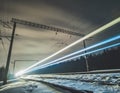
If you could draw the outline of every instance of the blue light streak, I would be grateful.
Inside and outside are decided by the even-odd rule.
[[[24,70],[24,73],[20,74],[19,73],[19,72],[15,73],[20,75],[19,76],[25,73],[32,68],[40,64],[40,63],[44,63],[42,62],[46,61],[51,58],[55,56],[68,49],[81,42],[84,40],[93,36],[106,30],[107,29],[120,22],[120,17],[119,17],[114,20],[106,24],[95,30],[83,37],[74,42],[60,50],[53,54],[38,62],[29,67]]]
[[[118,45],[119,44],[115,45],[117,44],[109,46],[104,48],[99,49],[89,52],[83,54],[73,57],[66,59],[62,61],[59,61],[59,60],[69,57],[73,55],[75,55],[84,51],[97,47],[101,45],[103,45],[116,40],[120,39],[120,35],[119,35],[114,37],[101,42],[91,46],[84,49],[70,54],[56,60],[50,62],[42,65],[39,67],[37,67],[33,69],[31,69],[31,71],[44,68],[49,66],[57,64],[70,60],[75,59],[77,57],[79,57],[87,55],[93,53],[97,51],[101,51],[101,49],[103,50],[109,48],[110,48],[116,45],[117,47]],[[52,63],[55,62],[57,63]]]
[[[55,56],[68,49],[81,42],[84,40],[86,40],[86,39],[91,37],[95,35],[104,31],[114,25],[120,22],[120,17],[119,17],[114,20],[106,24],[95,30],[81,38],[67,46],[60,50],[51,55],[40,61],[25,69],[25,73],[28,69],[29,70],[34,67],[40,64],[41,63],[42,63]],[[18,73],[19,73],[19,72],[18,71]]]
[[[81,53],[85,51],[87,51],[93,48],[97,47],[101,45],[103,45],[112,41],[114,41],[120,39],[120,35],[114,37],[103,41],[91,46],[83,49],[70,54],[63,57],[57,59],[51,62],[61,61],[59,60],[61,60],[68,57],[75,55],[79,53]]]
[[[65,56],[57,59],[48,63],[42,65],[39,67],[43,66],[48,65],[53,63],[64,59],[72,56],[76,55],[85,51],[87,51],[96,47],[101,46],[105,44],[109,43],[116,40],[120,39],[120,35],[113,37],[98,43],[83,49],[72,53]],[[38,67],[37,66],[37,68],[38,68]],[[35,69],[35,68],[34,67],[34,69]]]
[[[41,69],[54,65],[68,61],[78,58],[82,56],[88,55],[93,53],[97,52],[110,48],[118,46],[120,46],[120,43],[117,43],[106,47],[105,47],[98,49],[97,49],[93,51],[92,51],[79,55],[66,59],[62,61],[59,61],[55,63],[51,64],[43,65],[43,67],[37,69]]]

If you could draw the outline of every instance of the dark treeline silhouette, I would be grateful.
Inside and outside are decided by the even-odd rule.
[[[3,81],[5,74],[5,68],[4,67],[0,67],[0,81]],[[13,79],[14,78],[13,74],[12,74],[9,72],[8,71],[7,79]]]
[[[111,69],[120,69],[120,47],[116,48],[118,49],[110,50],[103,50],[105,51],[101,54],[97,55],[89,55],[88,59],[90,70],[96,70]]]
[[[0,67],[0,81],[2,81],[4,77],[4,73],[5,69],[4,67]]]
[[[89,68],[90,72],[92,70],[98,70],[113,69],[120,69],[120,47],[116,47],[118,48],[114,48],[107,50],[105,50],[101,53],[87,55],[88,65],[89,63]],[[72,60],[68,62],[61,63],[56,65],[50,66],[46,68],[37,70],[30,73],[31,74],[38,74],[43,73],[41,74],[52,73],[58,73],[73,72],[82,72],[86,71],[85,57],[84,59],[84,57],[80,57],[82,58]]]

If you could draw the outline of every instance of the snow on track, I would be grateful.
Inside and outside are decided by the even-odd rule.
[[[23,76],[21,77],[22,81],[21,80],[18,82],[8,84],[0,87],[0,93],[67,93],[65,92],[60,92],[57,90],[46,85],[46,84],[38,82],[37,81],[42,81],[52,83],[54,84],[63,86],[71,88],[78,90],[82,90],[93,91],[93,93],[120,93],[120,73],[107,73],[91,74],[87,74],[73,73],[69,74],[71,73],[67,74],[48,74],[32,75]],[[35,81],[31,81],[31,80],[35,80]],[[29,81],[24,81],[27,80]]]
[[[66,74],[68,75],[62,74],[47,74],[43,75],[45,74],[39,75],[31,75],[23,77],[21,78],[25,78],[37,80],[41,80],[43,81],[52,83],[65,86],[68,87],[74,88],[78,90],[84,90],[93,91],[95,93],[120,93],[120,73],[105,73],[103,74]]]

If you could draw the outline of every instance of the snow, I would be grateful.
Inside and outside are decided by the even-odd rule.
[[[31,75],[26,78],[32,79],[41,80],[52,83],[61,85],[74,88],[80,90],[86,90],[93,91],[95,93],[120,93],[120,73],[107,73],[103,74],[67,74],[69,75],[61,74],[51,74],[43,75],[45,74],[39,75]],[[21,77],[24,78],[26,77]]]
[[[17,82],[5,85],[0,87],[0,93],[62,93],[60,92],[59,92],[56,90],[52,88],[51,88],[48,86],[41,83],[36,82],[32,81],[26,81],[28,82],[24,81],[21,81]]]
[[[70,74],[46,74],[36,75],[32,75],[22,76],[20,81],[18,82],[13,83],[5,85],[0,87],[0,93],[56,93],[54,89],[52,88],[47,88],[49,87],[41,83],[33,81],[27,81],[27,82],[22,79],[32,79],[40,81],[40,80],[56,84],[60,85],[74,88],[78,90],[84,90],[93,91],[95,93],[120,93],[120,73],[112,73],[96,74],[82,74],[76,73],[72,74],[68,73]]]

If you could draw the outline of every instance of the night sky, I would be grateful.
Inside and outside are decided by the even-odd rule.
[[[10,21],[12,17],[13,18],[16,18],[30,21],[47,25],[61,28],[73,31],[86,35],[96,29],[113,20],[119,17],[120,15],[120,0],[0,0],[0,20],[6,21]],[[12,63],[16,60],[36,60],[36,61],[27,63],[29,62],[23,61],[22,63],[18,62],[16,64],[16,72],[19,70],[23,69],[35,63],[38,60],[41,60],[48,56],[49,56],[54,53],[68,45],[82,37],[80,37],[61,33],[58,33],[54,32],[36,28],[28,27],[20,25],[17,25],[16,34],[18,34],[15,38],[15,42],[14,42],[12,54],[10,67],[10,71],[12,71],[13,67]],[[118,24],[113,27],[108,29],[105,32],[95,36],[90,40],[85,41],[87,46],[88,46],[101,41],[103,40],[111,37],[120,34],[120,24]],[[9,44],[9,40],[3,37],[2,39],[4,44],[5,49],[3,46],[1,39],[0,42],[0,66],[1,66],[5,65],[6,61],[7,53]],[[47,61],[48,62],[52,60],[83,48],[83,43],[76,44],[77,45],[55,57]],[[1,35],[10,35],[12,30],[6,28],[2,25],[0,25]]]

